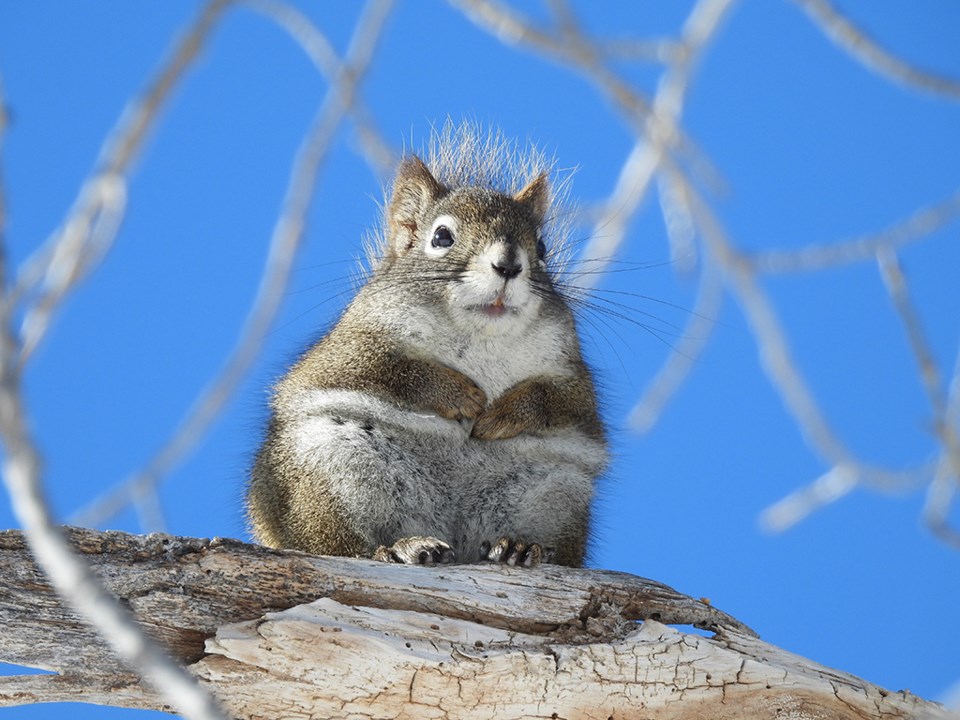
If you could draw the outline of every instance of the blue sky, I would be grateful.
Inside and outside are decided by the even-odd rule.
[[[586,313],[583,342],[601,381],[616,460],[600,491],[592,564],[658,579],[732,613],[784,648],[888,687],[938,698],[960,679],[959,630],[951,622],[960,588],[960,552],[939,542],[919,522],[922,492],[881,495],[860,489],[783,534],[771,537],[757,523],[762,509],[829,469],[811,450],[760,368],[756,344],[739,306],[727,295],[703,357],[654,430],[642,437],[627,429],[625,416],[678,338],[658,339],[630,322]],[[251,303],[294,153],[327,86],[296,44],[262,17],[242,8],[231,13],[175,96],[131,178],[128,211],[116,245],[95,274],[71,298],[26,375],[32,421],[44,453],[47,488],[57,514],[65,518],[148,460],[229,354]],[[736,245],[745,249],[793,248],[879,231],[958,189],[960,104],[901,86],[871,73],[831,43],[796,5],[778,0],[745,0],[737,6],[705,56],[688,97],[682,126],[722,180],[708,195]],[[10,254],[21,261],[60,223],[127,100],[142,88],[178,29],[196,15],[198,2],[0,2],[0,72],[13,122],[2,145]],[[395,8],[362,95],[380,132],[393,146],[420,146],[433,123],[464,117],[499,126],[509,136],[537,141],[574,173],[572,196],[587,206],[608,196],[633,141],[629,130],[596,89],[575,73],[525,51],[502,46],[444,3],[406,1]],[[347,125],[323,169],[304,247],[282,310],[260,360],[201,449],[169,477],[161,490],[168,531],[182,535],[245,537],[241,508],[244,475],[265,421],[264,402],[270,382],[341,310],[362,234],[375,223],[382,184],[357,154],[357,138]],[[894,468],[911,466],[934,456],[931,416],[905,336],[873,262],[808,274],[765,277],[763,283],[784,323],[796,358],[837,434],[863,459]],[[922,68],[960,78],[960,5],[950,1],[840,3],[877,41]],[[629,314],[649,313],[682,328],[694,303],[695,282],[671,262],[659,207],[652,196],[632,221],[622,257],[638,267],[606,278],[601,287],[657,298],[669,305],[628,296]],[[960,339],[960,247],[956,222],[903,252],[902,263],[937,361],[951,369]],[[675,35],[691,3],[578,3],[588,30],[607,37]],[[359,3],[301,3],[342,53],[356,19]],[[645,92],[653,90],[659,67],[622,64],[618,68]],[[59,717],[61,709],[39,706],[4,711],[11,718]],[[77,707],[76,717],[133,717],[132,711]],[[140,530],[130,510],[110,521],[109,528]],[[0,527],[16,526],[7,500],[1,500]]]

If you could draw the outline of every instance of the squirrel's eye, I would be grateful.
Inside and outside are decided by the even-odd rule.
[[[440,225],[435,231],[431,243],[433,247],[440,248],[449,248],[454,242],[453,236],[450,230],[446,226]]]
[[[538,239],[536,248],[538,257],[541,260],[543,260],[546,254],[546,245],[542,239]]]

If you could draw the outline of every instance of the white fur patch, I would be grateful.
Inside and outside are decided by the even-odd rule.
[[[515,257],[520,266],[519,276],[508,280],[494,270],[494,266],[504,266],[509,251],[506,243],[496,242],[490,244],[485,250],[472,259],[460,282],[451,288],[449,298],[451,308],[458,320],[467,330],[485,335],[512,335],[523,329],[537,316],[541,303],[540,298],[532,293],[529,282],[530,261],[525,251],[518,249]],[[499,317],[491,317],[483,313],[479,308],[497,303],[504,307],[506,313]]]
[[[287,419],[296,422],[297,417],[303,418],[305,424],[318,417],[337,417],[356,422],[370,421],[382,425],[387,425],[413,432],[435,435],[444,435],[465,440],[467,433],[457,421],[447,419],[433,413],[410,410],[359,391],[318,389],[298,393],[289,398],[284,408]]]
[[[483,325],[487,323],[474,317],[476,328],[462,327],[459,321],[449,324],[433,308],[414,305],[385,307],[378,320],[408,344],[413,355],[429,357],[442,364],[462,372],[479,386],[491,401],[522,380],[539,376],[564,376],[570,373],[568,357],[570,340],[565,327],[540,318],[534,322],[503,325],[501,333],[493,334],[484,331]]]

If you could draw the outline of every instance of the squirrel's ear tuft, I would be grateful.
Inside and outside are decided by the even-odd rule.
[[[433,177],[430,171],[420,158],[415,155],[411,155],[403,160],[398,167],[391,194],[388,217],[390,251],[397,254],[402,254],[411,248],[417,242],[420,218],[428,205],[446,194],[447,189]]]
[[[539,222],[543,222],[550,204],[550,190],[547,172],[542,172],[514,195],[514,199],[527,207]]]

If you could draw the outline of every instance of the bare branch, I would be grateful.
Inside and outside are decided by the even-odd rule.
[[[942,379],[931,350],[926,340],[918,314],[910,298],[906,280],[897,256],[893,250],[885,248],[877,252],[877,259],[882,279],[906,330],[912,351],[918,364],[927,398],[934,412],[937,431],[940,436],[945,424],[946,404],[941,385]],[[950,445],[947,439],[943,438],[945,447]]]
[[[796,524],[818,509],[839,500],[857,487],[858,479],[856,471],[847,466],[840,465],[832,468],[809,485],[799,489],[768,507],[760,515],[760,526],[770,532],[783,532]]]
[[[21,376],[21,360],[25,355],[13,327],[14,309],[4,277],[2,301],[0,305],[0,435],[4,448],[2,467],[4,482],[10,495],[14,512],[25,531],[32,553],[60,595],[72,605],[106,638],[118,655],[143,675],[147,682],[168,698],[170,703],[186,716],[198,720],[216,720],[223,717],[211,696],[155,643],[146,636],[142,629],[117,602],[115,597],[101,586],[86,564],[73,553],[50,513],[42,487],[40,457],[31,434],[22,395]],[[121,151],[129,156],[134,144]],[[0,251],[0,258],[6,258],[4,246]],[[0,132],[5,118],[0,115]],[[0,229],[4,219],[0,214]]]
[[[583,73],[600,89],[611,97],[624,114],[628,122],[640,133],[644,131],[644,123],[653,110],[645,97],[609,70],[601,61],[602,54],[596,45],[582,34],[576,26],[565,25],[565,33],[554,35],[537,29],[524,17],[507,6],[495,0],[450,0],[451,4],[458,8],[479,27],[485,30],[507,44],[528,46]]]
[[[274,228],[267,261],[255,301],[237,345],[217,378],[205,389],[164,447],[143,470],[127,479],[77,514],[74,520],[83,525],[97,525],[118,512],[131,501],[150,492],[164,476],[196,446],[230,399],[257,356],[282,301],[296,254],[301,244],[306,219],[319,171],[334,137],[355,97],[358,86],[364,76],[394,0],[370,0],[354,34],[347,60],[329,91],[297,155],[281,214]]]
[[[922,239],[960,217],[960,189],[945,200],[914,212],[911,216],[880,232],[868,234],[832,243],[816,244],[796,250],[777,250],[757,251],[746,258],[758,272],[770,274],[806,272],[873,259],[883,249],[896,249]]]
[[[20,389],[19,348],[10,326],[10,314],[4,313],[0,320],[3,324],[0,340],[0,432],[4,446],[3,476],[16,515],[27,534],[31,550],[60,594],[100,631],[117,654],[138,671],[185,716],[199,720],[212,720],[223,717],[211,698],[186,671],[170,659],[142,630],[111,594],[102,588],[85,563],[74,555],[49,511],[41,485],[39,456],[29,432]]]
[[[663,219],[670,248],[670,258],[680,272],[686,272],[694,267],[697,260],[696,229],[689,209],[683,201],[684,194],[666,174],[658,174],[657,184],[661,215]]]
[[[823,457],[829,460],[832,465],[851,465],[849,453],[835,437],[800,372],[793,361],[787,338],[770,301],[759,285],[749,265],[733,247],[719,223],[705,203],[698,196],[691,186],[683,184],[688,202],[699,229],[714,257],[723,268],[729,286],[739,300],[756,337],[764,370],[781,395],[790,411],[808,439]]]
[[[957,493],[958,480],[948,456],[943,454],[938,464],[932,481],[928,486],[922,513],[925,524],[939,537],[945,542],[960,549],[960,531],[949,523],[949,514]]]
[[[960,81],[918,69],[882,47],[855,24],[845,17],[827,0],[793,0],[801,6],[828,37],[870,69],[892,81],[921,90],[945,96],[951,99],[960,99]]]
[[[679,343],[671,352],[630,412],[628,424],[639,433],[648,433],[658,421],[667,404],[683,383],[708,342],[723,300],[723,287],[716,263],[705,263],[702,268],[698,296],[689,322],[684,329]]]
[[[637,60],[667,64],[676,61],[678,54],[681,50],[676,42],[671,39],[652,39],[610,38],[599,42],[605,56],[612,59],[625,60]]]
[[[506,717],[612,717],[703,718],[706,707],[712,720],[791,717],[947,719],[942,707],[902,691],[893,693],[842,671],[830,669],[765,642],[731,615],[659,583],[623,573],[545,565],[533,573],[521,568],[475,564],[428,568],[273,550],[236,542],[153,535],[145,537],[72,529],[68,534],[77,551],[91,557],[107,582],[191,666],[236,718],[415,717],[495,718]],[[14,601],[0,604],[0,620],[8,640],[0,659],[55,668],[60,675],[0,678],[0,708],[44,697],[159,709],[163,702],[135,680],[122,676],[68,609],[60,607],[33,566],[17,532],[1,532],[0,537],[0,592]],[[673,622],[713,632],[711,638],[667,626]]]
[[[540,30],[534,26],[525,18],[505,4],[491,0],[450,0],[452,4],[466,14],[473,22],[505,44],[512,45],[525,44],[536,50],[555,57],[564,58],[569,57],[569,49],[564,46],[561,39],[551,34]]]
[[[828,473],[809,489],[798,493],[767,511],[764,516],[767,527],[786,528],[786,519],[795,522],[822,504],[824,498],[837,498],[849,491],[852,477],[859,484],[887,491],[906,490],[929,476],[930,468],[900,472],[887,470],[859,461],[838,438],[830,426],[793,358],[786,335],[769,298],[761,288],[749,262],[733,246],[719,222],[692,186],[685,182],[676,168],[666,161],[664,169],[672,174],[683,189],[693,217],[702,236],[715,261],[719,263],[731,291],[738,300],[753,331],[764,370],[806,439],[830,467],[839,469],[833,474]]]
[[[933,427],[942,448],[940,460],[928,493],[924,514],[932,529],[945,540],[960,547],[960,532],[951,528],[947,522],[947,515],[957,483],[960,478],[960,440],[957,435],[956,419],[950,411],[951,406],[955,407],[957,385],[959,384],[955,375],[951,390],[952,397],[946,397],[942,385],[942,377],[931,349],[926,339],[918,313],[911,299],[907,283],[894,250],[884,249],[877,253],[878,264],[884,283],[905,328],[910,345],[918,365],[924,389],[934,415]]]

